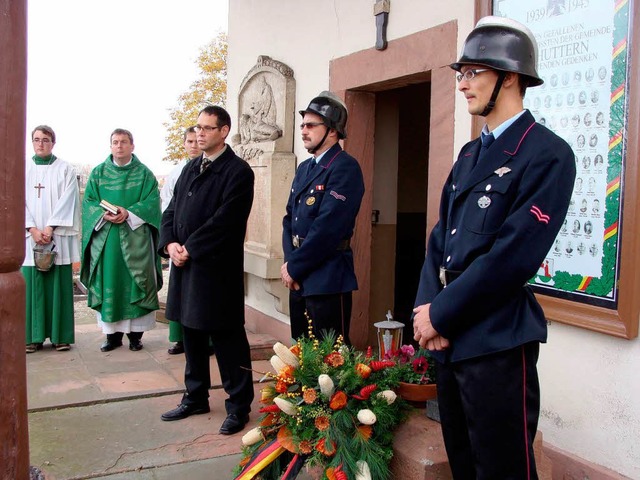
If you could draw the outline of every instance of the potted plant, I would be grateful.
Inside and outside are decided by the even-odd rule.
[[[399,384],[397,392],[402,398],[424,408],[426,400],[436,398],[437,394],[435,379],[435,363],[427,350],[421,348],[416,350],[412,345],[403,345],[397,350],[387,354],[390,360],[395,361],[398,367],[397,371]]]

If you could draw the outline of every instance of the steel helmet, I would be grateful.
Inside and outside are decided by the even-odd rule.
[[[486,66],[499,71],[518,73],[528,78],[528,86],[540,86],[543,82],[536,70],[538,53],[536,40],[532,32],[524,25],[512,19],[494,16],[489,16],[481,18],[465,41],[459,60],[449,66],[459,72],[463,65],[477,65]]]
[[[316,114],[323,118],[325,124],[328,128],[337,130],[339,138],[343,139],[346,138],[346,125],[348,114],[347,109],[342,100],[330,91],[323,91],[317,97],[313,98],[306,109],[298,111],[303,117],[307,113],[311,113]]]

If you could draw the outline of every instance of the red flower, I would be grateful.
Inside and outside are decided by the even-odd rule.
[[[427,358],[426,359],[423,355],[412,362],[413,370],[415,373],[424,375],[425,374],[426,374],[429,366]]]

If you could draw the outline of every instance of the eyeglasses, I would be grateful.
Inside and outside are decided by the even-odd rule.
[[[51,143],[51,139],[47,138],[35,138],[31,140],[34,143],[39,143],[46,144]]]
[[[461,82],[464,78],[464,80],[469,81],[473,80],[477,74],[487,71],[491,70],[489,69],[470,69],[456,75],[457,82]]]
[[[222,127],[214,126],[210,126],[204,125],[206,126],[195,125],[194,130],[199,134],[202,130],[206,133],[210,133],[215,130],[220,128]]]
[[[318,126],[324,125],[324,123],[320,122],[307,122],[306,123],[302,123],[300,124],[300,128],[302,131],[305,127],[309,129],[310,129],[314,128]]]

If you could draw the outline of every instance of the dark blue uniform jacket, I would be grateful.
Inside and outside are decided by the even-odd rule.
[[[431,303],[430,316],[434,328],[452,343],[447,351],[433,353],[441,361],[456,361],[505,350],[533,341],[546,342],[547,331],[545,317],[527,281],[534,276],[552,245],[566,215],[575,178],[574,154],[567,143],[548,129],[536,123],[530,112],[526,111],[496,139],[481,162],[472,167],[481,146],[480,138],[470,142],[463,147],[443,189],[438,222],[430,236],[415,305]],[[440,266],[463,273],[444,289],[439,279]]]
[[[357,285],[351,248],[342,248],[343,243],[352,237],[356,218],[364,192],[364,186],[361,168],[355,159],[342,150],[339,144],[335,144],[324,155],[316,166],[311,169],[312,158],[306,160],[299,165],[294,178],[283,221],[283,249],[290,276],[301,285],[301,294],[305,296],[349,292],[357,289]],[[292,239],[296,235],[304,240],[299,248],[294,247]]]

